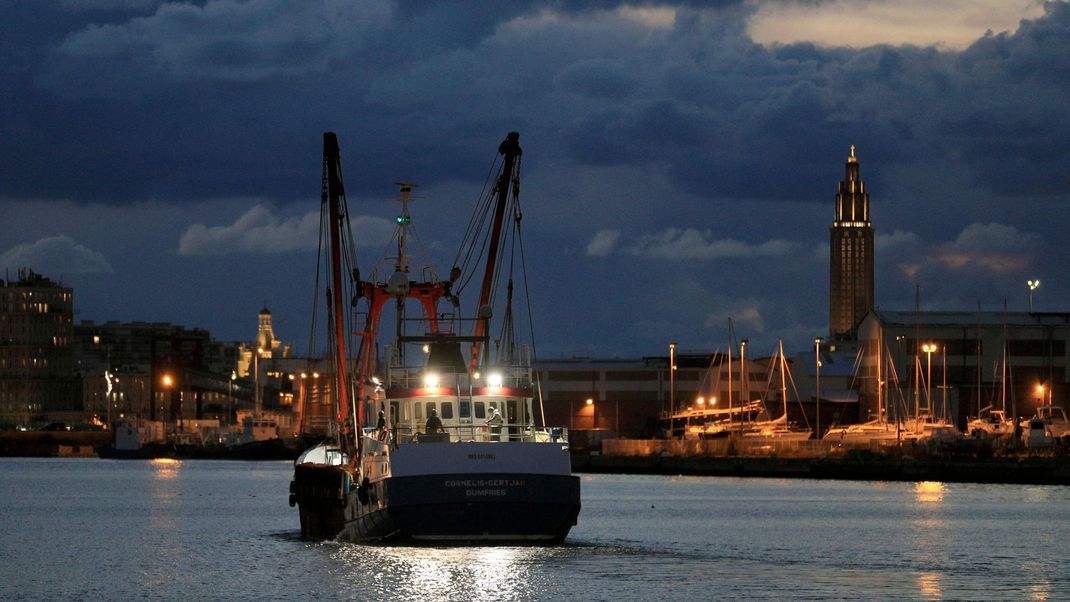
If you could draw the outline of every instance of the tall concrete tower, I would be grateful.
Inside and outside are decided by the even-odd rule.
[[[859,164],[852,144],[846,166],[846,179],[840,182],[838,192],[835,198],[835,218],[830,231],[830,288],[829,321],[830,338],[834,340],[855,340],[857,334],[856,329],[862,319],[874,306],[874,241],[869,209],[869,198],[859,174]]]

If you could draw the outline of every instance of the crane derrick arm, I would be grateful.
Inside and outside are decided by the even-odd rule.
[[[496,270],[498,252],[500,247],[505,212],[510,193],[514,191],[512,184],[516,176],[517,159],[522,155],[518,132],[509,132],[499,147],[499,152],[503,157],[503,165],[495,186],[496,200],[490,235],[486,265],[477,308],[477,317],[473,334],[475,341],[471,347],[471,365],[473,369],[478,367],[481,348],[478,341],[486,336],[490,312],[484,309],[489,303]]]

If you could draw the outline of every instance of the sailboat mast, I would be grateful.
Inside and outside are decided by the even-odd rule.
[[[920,349],[919,340],[919,335],[920,331],[919,326],[920,286],[916,284],[915,297],[914,322],[914,339],[913,344],[915,353],[914,356],[914,384],[915,412],[914,417],[915,421],[919,421],[921,408],[920,403],[920,360],[919,353]]]
[[[338,421],[340,437],[344,438],[350,432],[346,426],[350,411],[350,393],[346,354],[345,299],[341,271],[342,260],[341,237],[341,227],[342,213],[340,207],[340,199],[345,194],[340,174],[340,161],[337,137],[333,132],[325,132],[324,137],[324,160],[326,164],[327,189],[329,220],[331,275],[331,294],[330,299],[334,330],[337,393],[339,402],[338,407]],[[358,431],[363,420],[363,408],[357,408],[357,418],[354,427]]]
[[[780,369],[781,385],[781,392],[783,411],[783,416],[787,417],[787,393],[785,367],[786,360],[784,353],[782,339],[778,339],[778,349]]]
[[[886,423],[887,419],[883,405],[882,391],[883,383],[883,376],[882,369],[884,348],[883,339],[883,326],[877,337],[876,369],[877,401],[877,420],[882,423]]]
[[[732,398],[732,357],[733,337],[732,322],[730,317],[728,323],[729,336],[728,353],[728,374],[727,383],[728,387],[727,391],[728,397],[729,422],[730,426],[733,422],[733,415],[732,411],[733,407]]]

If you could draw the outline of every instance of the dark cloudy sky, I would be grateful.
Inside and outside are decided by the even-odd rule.
[[[322,131],[336,130],[365,266],[378,259],[396,207],[393,180],[421,182],[414,215],[433,260],[446,272],[499,142],[509,130],[520,130],[524,156],[522,204],[541,356],[663,354],[670,339],[691,350],[723,348],[728,317],[740,335],[768,348],[781,335],[796,349],[827,330],[828,231],[836,186],[851,144],[856,144],[877,234],[877,301],[885,309],[910,309],[918,283],[923,307],[947,309],[1026,309],[1026,279],[1042,279],[1034,301],[1039,311],[1070,311],[1070,110],[1070,5],[1019,0],[831,0],[638,2],[341,0],[8,0],[0,5],[0,266],[27,266],[74,287],[78,320],[153,320],[207,328],[219,339],[252,339],[260,306],[273,309],[279,334],[303,348],[307,341],[319,203]]]

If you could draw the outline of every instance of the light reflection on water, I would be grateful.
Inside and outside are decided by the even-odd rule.
[[[937,503],[942,502],[948,486],[941,482],[927,481],[915,483],[915,496],[918,502],[925,503]]]
[[[927,599],[938,599],[942,598],[941,582],[941,578],[940,574],[931,572],[925,572],[917,575],[916,580],[919,587],[919,591],[920,597]]]
[[[584,475],[581,518],[565,545],[548,547],[467,547],[372,546],[301,541],[297,536],[298,516],[287,504],[290,463],[195,462],[144,462],[0,459],[0,599],[258,599],[539,600],[576,599],[655,600],[739,598],[780,599],[860,598],[865,599],[1070,599],[1070,563],[1064,549],[1070,537],[1070,488],[929,483],[880,483],[726,478]]]
[[[447,593],[451,599],[476,600],[509,600],[538,598],[544,576],[532,571],[532,567],[552,554],[553,548],[537,547],[418,547],[369,546],[341,544],[331,556],[355,582],[369,574],[369,567],[375,567],[371,573],[374,584],[373,597],[406,599],[437,598]]]

